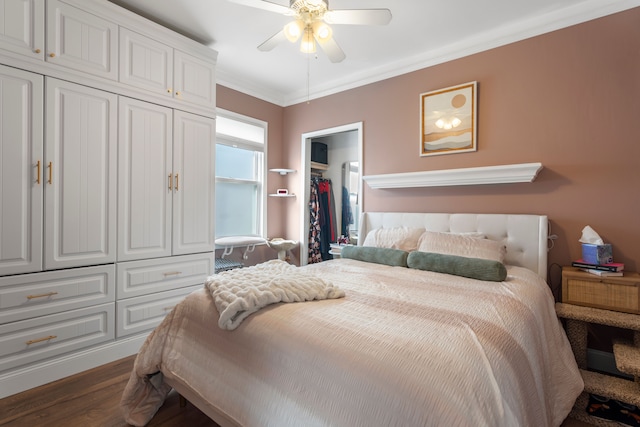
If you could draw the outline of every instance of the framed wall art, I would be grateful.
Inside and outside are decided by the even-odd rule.
[[[420,156],[427,156],[477,151],[477,137],[476,133],[477,121],[476,117],[477,103],[477,81],[420,94],[421,114]]]

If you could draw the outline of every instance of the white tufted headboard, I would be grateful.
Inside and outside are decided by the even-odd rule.
[[[548,220],[547,216],[541,215],[513,214],[419,213],[366,212],[361,216],[358,244],[362,245],[368,232],[373,229],[403,226],[412,227],[422,227],[431,231],[460,233],[477,231],[485,234],[487,238],[505,243],[506,249],[505,264],[520,266],[527,268],[537,273],[546,280],[547,276],[547,262]]]

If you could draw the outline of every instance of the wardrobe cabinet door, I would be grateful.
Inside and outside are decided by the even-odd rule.
[[[44,56],[44,2],[41,0],[0,0],[0,16],[11,17],[11,19],[6,19],[0,26],[0,48],[13,52],[42,60]]]
[[[115,262],[116,221],[117,95],[63,81],[47,78],[46,83],[46,134],[44,175],[45,193],[45,268],[50,269]]]
[[[102,18],[57,0],[47,0],[47,44],[46,61],[52,63],[113,80],[118,80],[118,25]]]
[[[171,255],[171,210],[174,181],[172,170],[172,110],[158,105],[120,96],[119,113],[119,150],[118,173],[119,187],[118,198],[119,202],[118,217],[118,261],[152,258]]]
[[[208,108],[215,109],[216,105],[216,100],[215,63],[209,62],[176,49],[174,52],[174,72],[175,98],[182,101]]]
[[[173,48],[154,40],[124,28],[120,26],[120,82],[143,88],[168,97],[173,97]]]
[[[200,116],[176,110],[174,114],[174,157],[173,161],[174,183],[173,206],[173,255],[213,251],[215,238],[214,227],[214,207],[215,199],[214,195],[215,181],[214,163],[215,147],[215,120]]]
[[[43,159],[42,155],[43,133],[43,76],[8,67],[0,66],[0,165],[0,275],[24,273],[38,271],[42,269],[42,217]]]

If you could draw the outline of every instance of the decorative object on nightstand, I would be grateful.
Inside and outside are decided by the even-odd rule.
[[[640,302],[639,297],[640,273],[625,271],[623,277],[602,277],[588,273],[574,267],[562,267],[562,303],[556,303],[556,311],[559,317],[564,319],[566,332],[585,384],[584,391],[577,400],[571,415],[574,418],[590,423],[594,422],[593,418],[585,412],[591,394],[640,407]],[[616,339],[613,344],[613,352],[616,366],[619,371],[633,376],[636,380],[632,381],[587,370],[587,326],[590,323],[606,325],[633,331],[633,343],[628,343]]]
[[[600,276],[623,276],[622,272],[625,264],[613,262],[613,253],[611,244],[605,244],[603,240],[594,229],[587,225],[583,228],[580,240],[582,247],[582,258],[573,262],[571,266],[579,268],[589,273]]]

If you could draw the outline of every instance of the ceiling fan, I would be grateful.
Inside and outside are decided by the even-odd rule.
[[[316,44],[320,46],[332,63],[338,63],[345,59],[346,55],[332,36],[332,30],[329,24],[370,25],[385,25],[389,23],[392,16],[389,9],[351,9],[333,10],[329,9],[329,0],[289,0],[289,7],[284,6],[267,0],[230,0],[230,2],[262,9],[294,17],[292,21],[285,25],[283,29],[258,46],[260,51],[270,51],[281,42],[288,40],[293,43],[301,39],[300,50],[305,53],[316,53]]]

